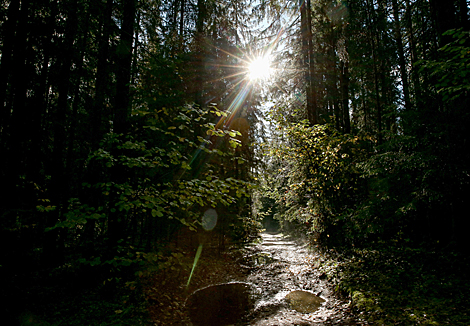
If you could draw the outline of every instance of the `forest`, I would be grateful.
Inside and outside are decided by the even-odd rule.
[[[363,315],[364,325],[470,325],[470,310],[466,303],[470,290],[469,238],[465,227],[470,189],[470,7],[467,0],[79,0],[2,0],[0,7],[0,181],[0,262],[2,314],[7,325],[184,325],[177,317],[192,277],[196,283],[212,274],[230,273],[219,266],[224,259],[233,267],[244,246],[266,230],[305,239],[311,248],[325,255],[318,267],[339,296],[349,298],[354,315]]]

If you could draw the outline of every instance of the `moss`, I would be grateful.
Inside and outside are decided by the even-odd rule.
[[[362,292],[358,291],[354,291],[352,295],[352,297],[353,305],[359,309],[364,310],[371,310],[374,308],[375,304],[374,305],[374,300],[365,296]]]

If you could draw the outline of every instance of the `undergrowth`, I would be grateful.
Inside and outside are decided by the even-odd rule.
[[[3,294],[4,299],[8,300],[3,305],[6,314],[5,325],[38,326],[53,326],[57,325],[78,326],[88,325],[93,326],[130,325],[134,326],[145,325],[148,319],[147,305],[143,297],[141,288],[136,281],[127,282],[122,279],[114,279],[107,283],[99,279],[99,273],[93,274],[97,270],[91,270],[90,274],[85,277],[66,273],[44,276],[37,272],[32,276],[27,278],[23,276],[15,283],[10,283],[8,288]]]
[[[243,274],[236,262],[240,259],[238,250],[218,253],[216,249],[204,248],[200,257],[195,266],[194,272],[188,285],[188,281],[195,262],[195,252],[183,251],[174,252],[170,257],[165,258],[165,267],[153,272],[151,268],[142,274],[143,293],[148,303],[148,311],[150,315],[151,324],[164,326],[171,325],[190,325],[185,306],[185,301],[189,294],[198,289],[210,285],[239,280],[243,279]]]
[[[7,281],[0,294],[0,300],[6,303],[0,306],[0,313],[7,318],[0,324],[25,326],[30,325],[48,326],[65,325],[69,326],[160,325],[187,325],[189,322],[184,305],[187,295],[200,287],[242,278],[242,274],[235,262],[240,258],[237,250],[222,251],[209,244],[205,245],[199,259],[195,259],[196,255],[194,248],[176,248],[168,246],[155,252],[133,252],[107,262],[101,262],[95,259],[78,261],[74,264],[64,265],[54,269],[43,270],[37,269],[32,270],[18,269],[7,274],[0,268],[0,275]],[[194,267],[194,274],[189,278]]]
[[[466,256],[452,252],[438,251],[412,248],[405,246],[382,245],[375,247],[381,249],[351,249],[340,251],[329,250],[324,254],[325,259],[320,267],[323,273],[334,285],[336,290],[350,297],[353,309],[369,321],[377,325],[470,325],[470,308],[468,304],[468,298],[470,294],[470,285],[469,281],[470,261]]]

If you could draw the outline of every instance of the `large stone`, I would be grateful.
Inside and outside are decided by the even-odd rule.
[[[191,320],[194,325],[215,326],[229,325],[240,321],[253,306],[252,293],[252,288],[249,284],[243,283],[228,283],[215,285],[200,289],[196,291],[188,297],[186,304],[189,314]]]

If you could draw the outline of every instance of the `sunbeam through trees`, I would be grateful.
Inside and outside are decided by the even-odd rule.
[[[1,296],[7,325],[191,325],[184,301],[200,288],[220,282],[257,280],[245,288],[263,288],[261,296],[273,294],[260,284],[262,275],[272,275],[274,289],[281,285],[273,275],[282,275],[292,291],[313,291],[316,283],[334,287],[323,309],[340,306],[345,315],[344,297],[351,301],[349,313],[363,314],[356,322],[392,325],[466,325],[470,321],[463,300],[470,291],[467,280],[469,268],[466,228],[466,206],[470,192],[469,147],[470,62],[469,5],[467,0],[297,0],[293,1],[209,0],[4,0],[0,2],[0,185],[3,190],[0,199],[0,271],[7,284]],[[289,284],[272,260],[261,266],[246,255],[262,255],[261,232],[288,233],[314,251],[317,262],[299,262],[314,280]],[[265,311],[248,311],[234,320],[241,325],[262,324],[263,318],[272,321],[290,309],[277,301]],[[305,325],[326,325],[341,320],[355,320],[326,312],[323,317],[305,316]],[[450,268],[432,268],[431,260],[439,261]],[[444,305],[461,312],[455,316],[443,310]],[[272,300],[257,297],[250,307],[259,307],[259,302]]]

